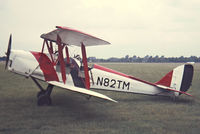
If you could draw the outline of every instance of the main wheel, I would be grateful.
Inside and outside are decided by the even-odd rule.
[[[45,91],[39,91],[37,94],[37,98],[41,97],[40,96],[45,94]]]
[[[45,94],[41,94],[38,98],[37,102],[38,106],[46,106],[44,105],[48,106],[52,104],[52,102],[50,96]]]

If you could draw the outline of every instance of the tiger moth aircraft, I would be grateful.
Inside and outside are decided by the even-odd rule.
[[[191,85],[193,76],[193,63],[187,63],[183,65],[177,67],[168,73],[156,83],[151,83],[117,71],[95,64],[88,66],[87,58],[86,53],[86,47],[101,45],[109,45],[110,43],[106,41],[88,34],[82,32],[77,30],[66,27],[56,26],[56,29],[48,33],[40,35],[44,41],[40,52],[33,51],[15,50],[11,49],[12,35],[10,35],[7,52],[6,54],[7,56],[5,68],[14,73],[19,74],[28,78],[30,77],[38,87],[40,90],[37,94],[37,103],[39,106],[44,105],[51,105],[52,103],[50,95],[51,95],[53,87],[55,86],[76,92],[84,94],[89,98],[92,96],[111,101],[118,102],[114,100],[107,96],[94,91],[94,89],[125,92],[126,93],[133,93],[150,95],[154,95],[169,96],[174,98],[182,94],[192,96],[186,92]],[[69,56],[69,46],[78,46],[81,50],[81,56],[77,55]],[[48,85],[45,89],[41,86],[38,80],[46,82]],[[46,53],[44,49],[48,50]]]

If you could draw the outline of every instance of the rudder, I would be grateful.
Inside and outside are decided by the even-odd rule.
[[[192,65],[190,64],[186,64],[184,68],[184,72],[181,86],[180,91],[186,92],[189,88],[191,85],[193,76],[193,72],[194,70]]]

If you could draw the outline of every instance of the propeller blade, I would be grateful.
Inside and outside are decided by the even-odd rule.
[[[9,59],[11,50],[12,38],[12,34],[10,34],[9,43],[8,41],[8,46],[6,54],[6,60],[5,69],[7,69]]]

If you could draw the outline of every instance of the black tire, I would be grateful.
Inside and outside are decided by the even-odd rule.
[[[50,96],[49,96],[45,94],[41,95],[38,97],[37,105],[40,106],[47,106],[52,105],[52,102]]]
[[[45,94],[45,91],[39,91],[37,94],[37,98],[41,97],[40,96]]]

